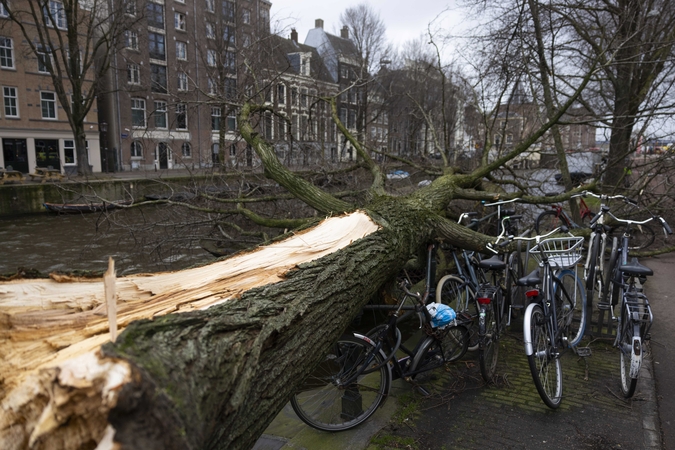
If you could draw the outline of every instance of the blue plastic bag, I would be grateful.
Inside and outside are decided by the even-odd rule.
[[[456,312],[450,307],[446,305],[439,303],[431,303],[427,305],[427,309],[432,317],[431,326],[435,328],[438,327],[442,327],[446,326],[452,322],[456,317]]]

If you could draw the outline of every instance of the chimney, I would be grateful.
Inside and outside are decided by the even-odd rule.
[[[344,25],[342,29],[341,30],[341,37],[345,39],[349,39],[349,30],[347,25]]]
[[[315,28],[319,28],[323,29],[324,25],[324,21],[321,19],[316,19],[315,22]]]
[[[290,36],[292,41],[297,44],[298,42],[298,34],[295,28],[292,28],[291,31],[291,36]]]

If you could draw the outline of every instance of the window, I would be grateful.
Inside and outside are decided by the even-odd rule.
[[[129,49],[138,50],[138,37],[137,32],[129,30],[125,31],[125,47]]]
[[[0,37],[0,67],[7,68],[14,68],[13,53],[13,42],[11,38],[4,37]]]
[[[207,11],[213,13],[215,10],[215,0],[205,0],[206,8]]]
[[[230,156],[232,157],[236,157],[237,149],[237,148],[236,144],[231,144],[230,149]]]
[[[234,46],[236,41],[235,40],[235,28],[231,26],[225,25],[223,29],[223,40],[230,45]]]
[[[286,132],[287,124],[285,118],[281,117],[277,117],[277,125],[276,127],[278,135],[278,139],[283,140],[287,139],[286,138]]]
[[[218,131],[220,130],[221,118],[221,108],[217,107],[212,107],[211,110],[211,130],[214,131]]]
[[[67,29],[66,17],[63,5],[60,1],[50,0],[43,10],[45,22],[55,26],[60,29]]]
[[[137,85],[140,84],[140,66],[134,63],[128,63],[127,65],[127,69],[128,83]]]
[[[175,29],[178,30],[182,31],[186,31],[186,18],[185,14],[179,12],[175,12],[174,15]]]
[[[304,89],[301,89],[300,103],[301,107],[306,108],[308,103],[308,100],[307,89],[303,88]]]
[[[235,20],[235,6],[234,2],[228,0],[224,0],[222,3],[222,15],[224,20],[230,22],[234,22]]]
[[[51,50],[40,45],[39,45],[37,49],[38,72],[45,73],[49,73],[51,65]]]
[[[135,128],[145,128],[146,124],[145,109],[145,100],[138,98],[131,98],[132,120],[132,126]]]
[[[293,106],[297,106],[298,102],[298,92],[297,88],[292,88],[291,91],[291,105]]]
[[[261,28],[265,29],[269,29],[269,24],[270,20],[269,15],[269,10],[265,9],[261,9],[260,14],[260,16]]]
[[[227,124],[226,122],[228,132],[232,132],[236,131],[237,124],[236,120],[236,116],[231,115],[227,117]]]
[[[187,60],[187,44],[186,42],[176,41],[176,58],[180,60]]]
[[[215,39],[215,26],[214,24],[210,22],[206,22],[205,28],[206,32],[206,37],[210,39]]]
[[[216,95],[217,93],[217,84],[215,80],[213,78],[209,77],[208,78],[207,80],[208,84],[208,94],[211,95]]]
[[[250,11],[246,9],[245,8],[242,12],[242,20],[244,24],[250,24]]]
[[[55,93],[51,92],[40,92],[42,119],[56,119],[56,97]]]
[[[149,32],[148,34],[149,46],[150,58],[161,60],[165,60],[165,36],[157,33]]]
[[[164,129],[168,128],[167,123],[167,103],[163,101],[155,101],[154,104],[155,109],[154,113],[154,117],[155,127],[158,128]]]
[[[225,53],[225,60],[224,65],[227,71],[231,73],[235,72],[236,70],[236,55],[234,52],[228,51],[226,52]]]
[[[17,88],[13,87],[3,87],[4,109],[6,117],[19,117],[18,110],[18,103]]]
[[[143,154],[143,149],[142,144],[138,141],[133,141],[131,144],[130,149],[131,157],[134,158],[142,158]]]
[[[137,12],[136,5],[136,1],[134,0],[125,0],[124,5],[124,13],[132,16],[135,16]]]
[[[150,64],[151,74],[151,91],[159,93],[167,93],[167,68],[164,66],[154,64]]]
[[[247,48],[248,47],[251,45],[251,36],[248,34],[244,33],[242,36],[242,43],[243,47]]]
[[[9,17],[9,14],[4,4],[2,3],[0,3],[0,17],[5,18]]]
[[[64,165],[72,165],[76,164],[76,154],[74,140],[63,140],[64,158]]]
[[[353,129],[356,127],[356,111],[354,110],[349,110],[348,120],[348,124],[347,127]]]
[[[185,158],[191,158],[191,146],[189,143],[185,142],[186,143],[183,143],[181,148],[182,152],[182,156]]]
[[[178,91],[187,91],[188,89],[188,80],[187,73],[183,72],[178,72],[177,76],[178,78],[178,85],[177,87]]]
[[[213,67],[217,66],[216,65],[216,54],[215,50],[209,49],[207,49],[207,65]]]
[[[148,2],[147,7],[147,14],[148,26],[163,29],[164,27],[164,20],[163,5],[156,3]]]
[[[281,84],[280,83],[277,87],[277,94],[278,104],[283,106],[286,102],[285,95],[286,90],[285,89],[285,85]]]
[[[187,129],[187,104],[176,104],[176,129]]]

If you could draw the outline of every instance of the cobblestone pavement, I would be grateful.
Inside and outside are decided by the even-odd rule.
[[[386,405],[362,426],[342,433],[326,433],[311,429],[298,420],[289,405],[282,411],[255,446],[254,450],[299,449],[377,449],[404,448],[416,450],[432,449],[594,449],[661,449],[659,422],[652,375],[651,355],[645,360],[636,392],[632,399],[623,399],[620,390],[618,352],[613,348],[611,339],[585,337],[581,345],[591,347],[592,356],[581,358],[569,350],[562,358],[564,399],[558,410],[551,410],[542,402],[533,383],[522,343],[522,333],[516,321],[500,342],[499,362],[494,382],[488,385],[482,381],[476,353],[468,353],[463,360],[450,366],[444,371],[439,369],[417,378],[433,394],[426,399],[415,392],[410,385],[400,380],[395,383]]]
[[[551,411],[541,400],[534,386],[524,352],[520,333],[511,331],[501,341],[499,363],[494,383],[487,386],[482,380],[477,363],[470,358],[450,369],[447,377],[441,373],[436,373],[435,396],[420,402],[418,415],[400,423],[393,421],[381,432],[382,442],[405,442],[406,436],[414,443],[412,449],[471,449],[475,448],[526,449],[540,448],[553,449],[661,449],[656,403],[651,375],[651,360],[646,362],[635,397],[628,401],[621,396],[619,384],[618,354],[608,339],[592,340],[588,338],[581,344],[592,348],[592,356],[583,359],[570,351],[562,357],[564,398],[559,409]]]

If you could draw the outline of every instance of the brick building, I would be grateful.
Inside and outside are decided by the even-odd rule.
[[[49,50],[39,54],[32,51],[18,25],[12,21],[6,8],[0,3],[0,88],[2,92],[3,107],[0,116],[0,138],[2,145],[0,156],[0,166],[25,173],[32,173],[36,167],[52,167],[64,173],[75,173],[78,169],[74,135],[65,112],[58,99],[57,92],[49,72],[47,58],[51,58]],[[97,105],[95,100],[84,122],[89,161],[94,171],[101,171],[101,165]],[[65,31],[66,23],[62,14],[62,7],[59,1],[51,0],[49,11],[54,13],[54,25],[50,31],[50,35]],[[37,29],[33,23],[23,21],[25,28],[33,43],[38,42]],[[85,89],[93,89],[95,75],[93,69],[86,72]],[[64,81],[64,87],[68,90],[68,83]]]

